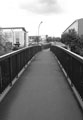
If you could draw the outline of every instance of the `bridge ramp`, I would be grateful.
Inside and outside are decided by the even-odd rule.
[[[72,91],[69,86],[66,79],[63,74],[53,54],[48,50],[43,50],[43,51],[37,54],[35,58],[25,71],[7,95],[0,104],[0,120],[83,120],[83,116],[81,111],[75,98]]]

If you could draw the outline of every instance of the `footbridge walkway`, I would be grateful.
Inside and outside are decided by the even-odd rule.
[[[12,82],[10,82],[10,87],[12,88],[9,91],[7,94],[5,92],[1,92],[1,97],[2,97],[1,102],[0,102],[0,120],[83,120],[83,113],[78,102],[64,74],[63,74],[62,69],[60,67],[58,63],[57,58],[55,56],[52,51],[50,51],[50,49],[44,49],[44,50],[40,51],[37,54],[36,53],[32,60],[31,63],[29,62],[29,64],[25,65],[24,70],[21,71],[22,74],[22,71],[24,71],[23,74],[21,76],[19,75],[15,78],[15,85],[12,80]],[[18,65],[18,64],[15,64],[16,62],[12,64],[13,60],[16,59],[12,56],[12,62],[10,62],[10,58],[7,58],[8,59],[8,61],[6,60],[7,63],[9,61],[8,67],[10,65],[10,63],[12,64],[10,67],[12,69],[15,65]],[[1,80],[2,80],[1,85],[3,86],[3,74]],[[20,61],[20,67],[23,62]],[[2,65],[3,65],[3,63],[0,64],[2,69]],[[29,54],[29,51],[28,51],[28,54]],[[19,59],[20,56],[19,57],[17,57]],[[2,70],[2,73],[3,73],[3,70]],[[6,95],[3,95],[3,94],[6,94]],[[6,71],[4,70],[4,72]],[[13,72],[11,72],[13,74]],[[6,89],[4,91],[6,91]],[[19,54],[19,51],[18,54]],[[8,69],[9,67],[7,68]],[[8,70],[11,71],[11,70]],[[22,55],[21,55],[23,57]],[[12,75],[11,76],[12,77]],[[8,89],[8,87],[7,88]]]

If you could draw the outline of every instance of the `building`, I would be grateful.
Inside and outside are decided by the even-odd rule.
[[[29,44],[36,44],[41,41],[41,36],[29,36]]]
[[[63,33],[63,34],[67,32],[69,32],[70,29],[75,29],[75,30],[79,36],[83,35],[83,18],[79,19],[78,19],[73,22]]]
[[[4,33],[7,40],[7,41],[12,42],[12,45],[20,44],[18,45],[23,46],[27,46],[28,42],[28,37],[26,29],[23,27],[10,27],[6,28],[1,28],[3,32]]]

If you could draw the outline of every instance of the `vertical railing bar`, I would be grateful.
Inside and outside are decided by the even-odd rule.
[[[40,51],[40,47],[38,46],[35,46],[27,48],[15,53],[10,54],[9,53],[7,57],[7,55],[0,58],[0,93],[4,91],[4,90],[8,85],[12,86],[12,82],[15,77],[19,78],[18,77],[18,75],[21,70],[25,65],[26,64],[27,64],[30,59],[39,51]],[[6,84],[2,83],[5,81],[6,77],[6,76],[3,75],[7,72],[7,79]],[[4,65],[4,60],[7,60],[8,63]],[[7,68],[7,69],[6,71],[4,67],[2,70],[2,66],[8,67]],[[8,69],[8,73],[7,71]]]
[[[10,57],[10,86],[12,86],[12,77],[13,79],[12,74],[12,57]]]
[[[2,75],[1,66],[0,67],[0,78],[1,86],[1,90],[2,92],[3,83],[2,79]]]

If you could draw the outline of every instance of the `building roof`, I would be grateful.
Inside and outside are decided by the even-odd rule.
[[[67,29],[68,29],[76,22],[80,20],[83,20],[83,18],[79,18],[81,19],[77,19],[70,25],[69,25],[63,33],[65,33]]]
[[[77,21],[79,20],[75,20],[72,24],[67,27],[63,33],[67,32],[65,31],[69,29],[67,28],[71,28],[69,27],[71,26]]]
[[[21,29],[25,32],[27,32],[25,28],[26,27],[7,27],[5,28],[1,27],[1,29]]]

